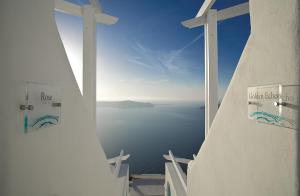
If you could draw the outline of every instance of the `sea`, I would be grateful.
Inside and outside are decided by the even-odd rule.
[[[194,154],[197,154],[204,140],[204,107],[197,103],[155,103],[154,107],[144,108],[127,108],[105,107],[97,106],[97,135],[108,159],[119,155],[122,148],[126,154],[130,154],[130,158],[126,161],[130,166],[130,174],[163,174],[166,160],[163,158],[163,154],[168,154],[169,149],[177,157],[192,159]]]

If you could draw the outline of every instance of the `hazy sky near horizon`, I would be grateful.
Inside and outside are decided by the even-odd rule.
[[[119,17],[118,24],[111,26],[97,24],[97,100],[122,100],[126,99],[145,100],[165,100],[204,101],[204,48],[203,27],[192,29],[187,29],[181,25],[181,21],[192,18],[196,15],[204,0],[191,1],[181,0],[166,0],[162,1],[154,0],[103,0],[101,3],[105,13]],[[250,23],[249,14],[224,21],[218,23],[219,69],[219,96],[222,97],[228,85],[250,33]],[[70,62],[78,83],[82,83],[82,18],[56,12],[55,15],[58,27]],[[245,0],[217,0],[213,8],[222,9],[245,2]],[[86,4],[89,0],[69,0],[80,5]]]

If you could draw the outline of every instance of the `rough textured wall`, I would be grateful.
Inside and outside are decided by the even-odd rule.
[[[54,0],[3,0],[0,9],[1,38],[0,87],[1,91],[0,116],[1,121],[0,134],[0,196],[90,196],[113,195],[114,185],[112,176],[103,151],[98,141],[95,130],[92,130],[88,114],[83,102],[82,97],[78,88],[58,33],[53,14],[54,8]],[[23,116],[18,107],[21,99],[24,95],[24,84],[28,81],[61,86],[62,92],[61,124],[23,135]]]
[[[247,114],[247,86],[278,84],[299,84],[299,30],[299,11],[298,0],[250,0],[251,33],[238,65],[213,124],[209,135],[201,148],[194,165],[188,176],[188,182],[189,196],[219,196],[268,196],[297,195],[298,184],[296,171],[297,149],[297,131],[291,129],[259,123],[248,119]]]

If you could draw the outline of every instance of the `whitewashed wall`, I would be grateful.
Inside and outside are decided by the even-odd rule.
[[[250,0],[251,33],[238,65],[213,124],[209,135],[203,145],[191,170],[188,174],[188,186],[189,196],[259,196],[272,196],[297,195],[298,186],[297,182],[296,161],[297,146],[296,141],[298,131],[285,128],[254,122],[247,118],[247,86],[274,84],[299,84],[299,57],[300,53],[299,46],[299,0]]]
[[[0,87],[1,91],[0,114],[1,123],[0,132],[0,195],[5,196],[105,196],[115,195],[113,178],[101,146],[98,141],[95,130],[92,130],[91,120],[83,103],[83,99],[78,88],[58,33],[53,14],[54,6],[54,0],[2,0],[0,8],[0,38],[1,44],[0,57]],[[62,102],[61,125],[26,134],[22,134],[23,124],[23,117],[18,107],[21,99],[24,95],[24,84],[28,81],[57,85],[62,88]]]

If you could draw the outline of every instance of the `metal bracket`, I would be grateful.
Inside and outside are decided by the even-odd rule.
[[[31,110],[31,112],[34,108],[34,106],[32,105],[21,105],[19,106],[20,110]]]
[[[281,105],[282,106],[286,106],[288,104],[284,102],[274,102],[274,106],[277,107],[279,107]]]
[[[21,104],[19,107],[20,110],[25,111],[23,110],[28,110],[32,111],[34,108],[34,106],[32,105],[27,105]],[[52,103],[52,107],[61,107],[61,103]]]
[[[61,103],[52,103],[52,107],[61,107]]]
[[[248,105],[255,105],[259,107],[263,105],[262,104],[258,102],[248,101]]]

